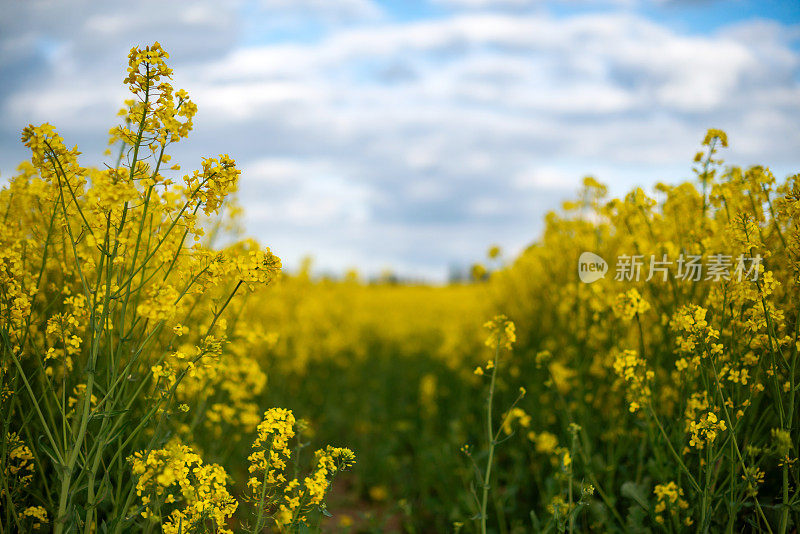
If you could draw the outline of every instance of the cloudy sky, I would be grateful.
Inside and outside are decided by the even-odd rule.
[[[690,178],[690,160],[707,127],[727,129],[732,145],[725,158],[735,164],[765,163],[781,176],[800,170],[800,2],[764,0],[382,0],[318,0],[85,2],[0,0],[0,178],[10,176],[26,154],[18,133],[28,123],[50,122],[84,152],[83,164],[101,164],[107,136],[126,91],[122,83],[128,49],[157,40],[170,52],[176,87],[186,88],[199,108],[193,135],[173,152],[185,170],[196,167],[202,155],[231,154],[243,170],[240,192],[248,233],[272,247],[292,268],[304,254],[313,254],[319,269],[338,271],[354,265],[371,274],[388,266],[405,275],[442,279],[450,269],[481,258],[489,244],[499,243],[510,255],[538,236],[543,214],[574,193],[583,175],[594,174],[621,195],[633,186]]]

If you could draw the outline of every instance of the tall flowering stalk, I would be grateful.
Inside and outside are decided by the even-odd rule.
[[[236,212],[229,198],[237,190],[240,173],[230,155],[202,158],[200,168],[179,178],[180,165],[171,164],[170,148],[190,135],[196,108],[185,90],[173,90],[167,52],[156,42],[149,47],[131,49],[125,82],[132,94],[120,113],[122,124],[110,130],[110,162],[102,170],[81,166],[77,147],[70,148],[52,125],[27,126],[21,136],[32,157],[0,192],[0,392],[4,425],[0,446],[0,463],[4,473],[1,493],[4,527],[20,532],[47,524],[53,532],[122,532],[158,529],[164,532],[226,531],[239,502],[227,490],[230,480],[222,464],[204,462],[197,450],[222,458],[231,453],[211,442],[196,447],[197,437],[209,432],[220,438],[224,427],[245,435],[259,422],[258,400],[267,378],[251,350],[260,339],[244,335],[255,328],[238,323],[244,300],[280,277],[281,259],[254,241],[241,241],[217,250],[212,239]]]
[[[264,418],[258,427],[258,435],[252,446],[253,451],[248,459],[250,476],[248,483],[249,499],[255,510],[251,533],[258,534],[268,527],[284,532],[293,532],[300,527],[309,525],[315,512],[326,511],[324,500],[334,476],[338,473],[353,466],[355,462],[355,455],[348,449],[329,446],[315,452],[310,473],[302,479],[296,475],[300,468],[300,458],[292,458],[291,441],[298,436],[299,430],[304,425],[297,421],[290,410],[273,408],[264,413]],[[289,460],[296,463],[295,476],[291,479],[287,476]]]
[[[514,412],[514,408],[519,400],[525,395],[523,389],[496,429],[494,422],[494,400],[497,376],[500,363],[501,351],[511,351],[513,344],[516,340],[516,336],[514,323],[510,321],[503,315],[498,315],[483,326],[490,331],[484,345],[494,350],[494,357],[485,364],[486,369],[491,370],[490,381],[486,398],[486,434],[488,450],[486,463],[483,472],[481,483],[482,490],[479,516],[481,533],[485,534],[487,530],[488,506],[495,452],[501,432],[504,428],[508,428],[508,420]],[[481,376],[485,375],[483,367],[477,367],[474,373]]]

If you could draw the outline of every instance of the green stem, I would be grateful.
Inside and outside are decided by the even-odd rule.
[[[680,456],[676,451],[653,409],[651,404],[648,400],[648,409],[652,418],[655,422],[668,446],[669,449],[681,468],[687,476],[693,488],[698,492],[702,492],[702,490],[694,477],[683,462]]]
[[[735,451],[744,475],[749,485],[755,487],[748,474],[737,441],[734,427],[731,421],[726,404],[724,396],[714,362],[709,353],[709,359],[717,388],[720,397],[724,415],[728,426],[733,445]],[[756,508],[761,518],[764,522],[769,533],[773,532],[760,504],[756,495],[754,493],[753,500]]]
[[[492,466],[495,446],[497,442],[494,435],[492,417],[493,399],[494,395],[497,371],[499,366],[499,340],[498,340],[496,349],[487,401],[487,415],[486,419],[487,429],[487,435],[489,442],[489,450],[483,485],[481,505],[481,534],[486,534],[487,512],[488,499],[490,486]]]

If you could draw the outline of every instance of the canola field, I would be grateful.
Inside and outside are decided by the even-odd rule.
[[[543,234],[515,259],[492,248],[468,281],[437,286],[361,279],[355,272],[339,279],[313,277],[310,268],[282,273],[279,252],[251,240],[233,242],[241,215],[234,198],[240,173],[230,155],[210,156],[188,172],[170,159],[170,149],[190,136],[195,108],[187,92],[171,87],[167,53],[157,44],[130,52],[127,85],[132,93],[110,133],[107,167],[82,167],[79,153],[48,124],[30,125],[21,135],[32,156],[0,190],[0,394],[2,398],[0,532],[168,533],[283,532],[797,532],[800,519],[798,444],[800,296],[800,177],[774,177],[767,167],[737,168],[723,162],[728,139],[723,131],[709,130],[691,163],[695,179],[609,199],[605,186],[588,177],[576,198],[548,215]],[[591,268],[580,261],[592,252]]]

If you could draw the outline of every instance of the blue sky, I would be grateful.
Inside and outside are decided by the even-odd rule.
[[[126,94],[122,82],[128,48],[158,40],[170,51],[176,86],[186,88],[199,107],[194,134],[173,151],[185,170],[197,166],[201,156],[230,152],[243,170],[239,195],[246,212],[246,232],[272,247],[290,268],[310,253],[320,270],[339,272],[355,265],[368,274],[391,268],[404,275],[443,279],[450,268],[480,260],[489,244],[500,243],[510,256],[538,237],[544,214],[575,193],[582,176],[592,173],[619,195],[633,187],[689,179],[691,158],[707,127],[725,128],[732,146],[724,155],[731,164],[767,164],[780,176],[800,170],[800,2],[683,0],[291,0],[163,2],[2,1],[0,27],[0,176],[10,176],[26,154],[18,133],[28,123],[50,122],[84,153],[83,164],[102,164],[107,133]]]

